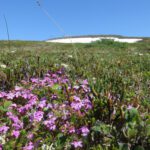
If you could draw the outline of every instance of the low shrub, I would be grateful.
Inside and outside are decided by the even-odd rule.
[[[42,78],[31,78],[30,81],[22,81],[20,85],[15,87],[13,90],[0,92],[0,126],[1,146],[5,149],[20,149],[29,150],[39,148],[52,147],[56,147],[56,149],[71,148],[83,148],[86,144],[85,142],[90,132],[91,126],[89,120],[89,113],[92,108],[92,96],[87,80],[78,80],[73,83],[69,79],[65,74],[63,68],[54,72],[50,71]]]
[[[150,117],[147,112],[144,111],[146,106],[142,106],[138,100],[126,101],[121,101],[119,96],[116,95],[111,92],[108,92],[104,95],[99,96],[94,89],[90,87],[87,80],[78,79],[73,83],[66,74],[64,68],[54,71],[49,71],[41,78],[32,77],[29,81],[23,80],[10,91],[0,91],[0,139],[1,145],[0,149],[21,149],[25,150],[40,149],[103,149],[119,149],[123,150],[130,149],[147,149],[149,146],[150,138]]]

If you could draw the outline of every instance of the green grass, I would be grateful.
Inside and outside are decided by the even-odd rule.
[[[118,93],[121,92],[125,96],[133,92],[137,92],[139,96],[149,97],[149,93],[150,65],[150,39],[143,40],[144,41],[132,44],[124,43],[114,42],[110,40],[104,40],[101,42],[94,42],[90,44],[59,44],[34,41],[11,41],[11,51],[9,51],[8,45],[8,41],[0,41],[0,64],[4,64],[8,67],[6,69],[0,68],[2,76],[7,76],[6,84],[8,88],[12,86],[17,82],[22,79],[36,75],[41,76],[39,75],[48,70],[52,66],[57,64],[60,65],[64,63],[70,66],[67,70],[72,79],[78,76],[90,79],[91,84],[96,90],[99,93],[103,91],[113,90],[113,91]],[[92,85],[92,78],[96,78],[96,84]],[[69,59],[68,55],[72,55],[74,57]],[[77,59],[75,56],[76,53]]]
[[[0,86],[1,90],[6,90],[10,89],[15,85],[22,79],[28,79],[34,76],[42,77],[45,72],[54,67],[58,67],[63,64],[67,64],[68,66],[66,70],[69,76],[73,80],[80,78],[86,78],[89,80],[91,88],[96,100],[95,104],[97,109],[93,114],[97,120],[102,120],[106,123],[110,122],[106,118],[109,117],[108,112],[103,111],[99,114],[97,111],[101,109],[101,107],[108,109],[106,106],[107,102],[102,103],[108,94],[109,93],[120,100],[114,104],[121,105],[131,103],[136,106],[140,105],[143,108],[140,110],[141,114],[145,112],[147,115],[150,110],[150,39],[147,38],[140,42],[135,43],[131,44],[125,43],[114,42],[110,40],[104,40],[101,42],[94,42],[90,44],[60,44],[50,43],[35,41],[11,41],[11,46],[10,50],[9,50],[7,41],[0,41],[0,64],[5,64],[7,68],[0,68]],[[72,58],[69,56],[72,55]],[[107,120],[106,122],[103,120]]]

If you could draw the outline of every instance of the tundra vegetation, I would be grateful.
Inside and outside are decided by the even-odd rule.
[[[148,150],[150,147],[150,59],[150,39],[144,39],[143,41],[131,44],[115,42],[110,40],[103,40],[100,42],[95,42],[88,44],[59,44],[34,41],[10,41],[10,49],[7,41],[0,41],[0,150],[32,150],[37,149],[50,150],[54,149],[59,150],[83,149],[84,150]]]

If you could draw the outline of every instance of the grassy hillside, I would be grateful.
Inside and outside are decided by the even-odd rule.
[[[90,44],[58,44],[42,42],[30,41],[11,41],[10,44],[11,46],[9,51],[9,45],[7,41],[0,41],[0,63],[6,65],[7,69],[2,71],[10,70],[13,75],[15,65],[20,76],[21,74],[17,68],[18,67],[24,67],[19,65],[19,63],[30,66],[30,70],[28,68],[24,68],[26,73],[30,71],[31,72],[27,75],[32,76],[34,72],[31,68],[34,66],[38,71],[39,67],[41,70],[45,70],[49,69],[49,66],[59,64],[59,65],[64,63],[69,65],[68,69],[72,78],[74,74],[83,76],[87,78],[91,77],[100,78],[103,71],[104,71],[109,75],[112,70],[117,75],[121,75],[121,77],[126,76],[125,72],[127,72],[127,76],[132,77],[131,75],[138,79],[138,73],[141,74],[149,72],[149,66],[150,40],[148,39],[141,42],[136,43],[132,44],[115,42],[108,40],[104,40],[101,42],[94,42]],[[71,55],[74,57],[71,58],[67,55]]]
[[[150,39],[147,38],[140,42],[132,44],[115,42],[110,40],[103,40],[100,42],[94,42],[90,44],[59,44],[34,41],[10,41],[10,48],[7,41],[0,41],[0,91],[8,91],[13,89],[16,84],[19,85],[21,80],[31,81],[29,80],[34,77],[43,78],[44,74],[49,70],[55,70],[64,67],[67,75],[72,82],[81,79],[87,79],[93,96],[92,104],[94,106],[88,117],[88,121],[87,125],[90,129],[90,133],[85,141],[83,137],[83,147],[80,149],[120,149],[124,150],[129,149],[148,149],[150,141],[150,118],[149,114],[150,110]],[[49,142],[53,142],[54,146],[60,146],[55,149],[63,149],[69,138],[67,135],[61,135],[64,139],[56,144],[57,138],[55,138],[56,134],[53,134],[53,139]],[[5,117],[4,112],[0,109],[1,114],[0,117]],[[25,144],[20,142],[23,146]],[[9,144],[13,141],[13,138]],[[71,150],[71,147],[67,148]]]

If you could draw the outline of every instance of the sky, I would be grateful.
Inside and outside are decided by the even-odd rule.
[[[150,37],[150,0],[39,0],[44,10],[48,15],[42,11],[42,9],[37,5],[36,0],[0,0],[0,40],[6,40],[8,37],[7,32],[6,23],[4,19],[4,14],[7,21],[10,39],[13,40],[46,40],[52,38],[65,36],[84,35],[111,34],[129,36],[137,36]]]

